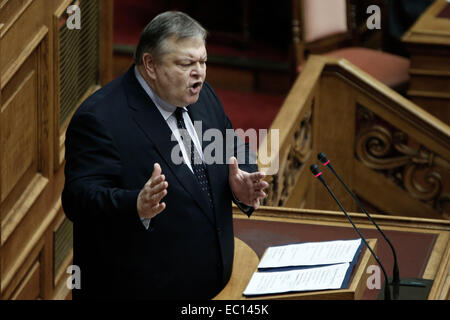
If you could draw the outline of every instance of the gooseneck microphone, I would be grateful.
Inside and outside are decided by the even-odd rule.
[[[384,267],[379,259],[372,249],[368,244],[366,240],[357,227],[340,202],[335,195],[331,190],[327,184],[324,178],[322,173],[317,164],[312,164],[310,169],[314,176],[319,179],[333,198],[345,215],[357,233],[364,243],[367,248],[373,256],[381,268],[383,272],[385,278],[386,284],[388,284],[388,277]],[[390,293],[390,286],[385,284],[384,291],[384,296],[385,300],[391,300]]]
[[[399,271],[396,252],[393,245],[389,239],[370,215],[361,203],[357,197],[348,187],[343,181],[334,169],[330,161],[324,153],[320,152],[317,156],[318,160],[322,162],[324,166],[328,167],[330,171],[334,174],[339,181],[354,200],[359,208],[365,213],[368,218],[380,233],[389,245],[392,251],[394,260],[393,271],[393,277],[392,281],[393,287],[394,299],[397,299],[399,294],[399,288],[400,280]]]

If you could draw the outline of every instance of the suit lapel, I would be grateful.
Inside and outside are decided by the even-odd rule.
[[[214,223],[213,217],[209,205],[208,201],[205,196],[201,191],[200,186],[196,178],[185,163],[178,165],[173,162],[171,158],[172,152],[179,142],[171,140],[172,131],[169,127],[157,108],[138,82],[134,74],[134,65],[127,73],[124,80],[127,93],[129,106],[135,111],[134,119],[138,126],[145,134],[148,139],[153,142],[160,156],[165,162],[179,182],[198,204],[206,216]]]

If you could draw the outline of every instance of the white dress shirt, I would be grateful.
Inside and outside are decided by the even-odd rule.
[[[135,76],[142,87],[154,103],[169,127],[171,129],[173,136],[177,140],[181,150],[184,162],[189,168],[193,172],[190,159],[190,154],[187,154],[184,144],[182,141],[179,130],[178,131],[177,121],[174,113],[177,107],[168,103],[159,97],[146,82],[138,70],[137,66],[135,66]],[[183,118],[187,130],[192,139],[197,150],[203,161],[203,154],[200,142],[194,126],[187,112],[183,112]],[[151,218],[140,218],[146,228],[148,229]],[[187,111],[186,105],[182,108]]]

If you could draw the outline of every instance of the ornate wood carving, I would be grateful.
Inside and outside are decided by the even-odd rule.
[[[450,188],[449,184],[450,170],[450,161],[429,150],[402,131],[378,117],[372,112],[360,106],[357,113],[357,136],[355,150],[357,158],[366,166],[382,174],[408,193],[413,198],[425,203],[441,214],[443,218],[450,219]]]
[[[280,169],[278,174],[272,176],[268,181],[269,182],[268,197],[263,201],[263,205],[278,206],[283,206],[286,202],[289,196],[292,195],[292,190],[296,184],[298,179],[298,174],[306,160],[312,148],[312,107],[311,107],[302,118],[298,126],[292,135],[291,142],[288,147],[288,151],[283,154],[285,154],[284,159],[280,159]],[[312,106],[314,105],[314,101],[313,99]]]

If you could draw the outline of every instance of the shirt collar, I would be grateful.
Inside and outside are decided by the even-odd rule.
[[[134,69],[135,75],[139,83],[154,103],[162,115],[165,120],[166,121],[175,111],[177,107],[172,105],[161,98],[155,93],[142,76],[139,71],[137,66],[136,65]],[[187,111],[187,107],[183,107],[184,110]]]

